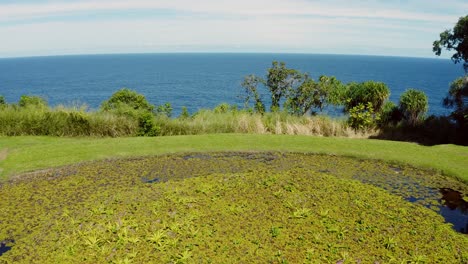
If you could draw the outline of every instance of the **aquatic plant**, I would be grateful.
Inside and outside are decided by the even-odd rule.
[[[405,201],[404,197],[413,196],[429,201],[439,201],[441,194],[431,191],[430,187],[443,185],[467,193],[467,186],[435,172],[418,170],[410,167],[398,167],[380,162],[330,156],[276,153],[192,153],[84,163],[17,177],[0,185],[0,240],[9,240],[11,248],[0,256],[0,263],[191,263],[195,262],[234,263],[256,261],[278,263],[333,263],[344,262],[381,263],[394,262],[463,263],[468,261],[468,237],[456,232],[434,211],[422,206]],[[160,179],[150,182],[143,179]]]

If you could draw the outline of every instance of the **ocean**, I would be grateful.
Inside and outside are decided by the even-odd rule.
[[[17,102],[21,95],[38,95],[44,97],[53,106],[60,104],[69,105],[86,104],[92,109],[96,109],[118,89],[126,87],[144,94],[151,103],[159,105],[169,102],[173,107],[176,116],[184,105],[192,113],[203,108],[211,108],[223,102],[242,106],[242,101],[239,97],[243,92],[241,84],[245,75],[254,74],[264,77],[273,60],[285,62],[287,67],[307,72],[315,79],[322,75],[331,75],[346,83],[354,81],[359,82],[371,80],[387,83],[391,91],[390,100],[397,103],[402,92],[409,88],[422,89],[429,98],[429,114],[440,115],[447,114],[451,111],[442,107],[442,99],[446,96],[450,82],[464,74],[462,66],[453,64],[449,59],[440,59],[347,55],[287,54],[204,54],[176,53],[174,54],[139,54],[91,55],[15,58],[0,58],[0,93],[9,103]],[[269,98],[265,93],[264,98],[267,102]],[[330,114],[337,113],[330,109]]]

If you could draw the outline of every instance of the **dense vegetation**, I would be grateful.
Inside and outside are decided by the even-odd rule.
[[[358,173],[362,179],[392,187],[402,196],[417,196],[430,206],[436,206],[440,194],[425,193],[423,186],[430,186],[444,179],[439,175],[404,167],[396,168],[382,163],[335,157],[272,153],[239,153],[187,154],[89,163],[22,176],[0,186],[0,217],[2,224],[0,238],[13,248],[0,256],[0,261],[19,263],[178,263],[209,262],[334,263],[342,262],[383,263],[463,263],[467,261],[468,237],[456,232],[436,213],[422,206],[413,205],[380,189],[351,179]],[[385,184],[387,178],[397,181]]]
[[[428,126],[423,116],[427,110],[427,98],[423,92],[411,89],[403,94],[398,107],[387,99],[391,90],[384,84],[371,81],[344,85],[334,77],[321,76],[317,82],[296,70],[284,68],[286,64],[273,62],[273,68],[269,69],[269,77],[275,80],[264,81],[255,76],[247,76],[243,84],[246,93],[244,109],[223,103],[212,109],[201,110],[191,115],[185,107],[179,117],[172,118],[172,106],[168,103],[157,107],[149,103],[144,96],[132,90],[124,88],[116,92],[107,100],[103,102],[100,109],[96,111],[89,111],[85,106],[70,108],[59,106],[51,109],[43,98],[35,96],[22,96],[17,104],[9,104],[3,101],[0,107],[0,135],[14,136],[19,135],[86,136],[109,136],[113,137],[130,136],[156,136],[219,133],[301,134],[308,135],[361,137],[372,135],[378,137],[380,132],[393,128],[397,130],[408,127],[416,131],[430,130],[434,125]],[[276,95],[272,96],[272,111],[267,112],[259,92],[259,83],[282,88],[270,88]],[[332,118],[317,114],[328,105],[342,106],[348,117]],[[289,74],[294,73],[294,81],[273,78],[271,72],[285,71]],[[442,130],[442,141],[450,140],[452,124],[446,121],[447,130]],[[282,99],[283,109],[277,105]],[[253,108],[248,103],[254,98]]]
[[[444,104],[446,107],[454,109],[450,117],[457,123],[457,129],[459,134],[465,135],[462,141],[468,144],[467,133],[468,135],[468,15],[459,18],[453,29],[442,32],[439,40],[434,41],[433,46],[433,50],[436,55],[440,55],[443,48],[449,50],[455,50],[455,52],[452,56],[453,63],[459,63],[463,62],[463,66],[465,71],[465,75],[453,81],[451,85],[447,96],[444,100]]]

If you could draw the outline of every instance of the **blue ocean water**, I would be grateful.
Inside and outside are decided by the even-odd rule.
[[[323,75],[332,75],[344,82],[374,80],[386,83],[391,89],[391,100],[397,102],[401,93],[409,88],[417,88],[425,91],[429,98],[429,114],[441,115],[450,112],[440,104],[447,93],[450,82],[464,73],[461,65],[454,65],[449,59],[437,59],[371,56],[295,54],[183,54],[138,54],[65,56],[0,59],[0,95],[4,95],[8,102],[17,102],[21,95],[38,95],[47,99],[50,105],[64,104],[68,105],[85,103],[95,109],[114,92],[123,87],[131,88],[145,95],[151,103],[159,105],[169,101],[172,105],[176,115],[184,105],[192,113],[201,108],[211,108],[222,102],[241,105],[242,83],[244,76],[252,73],[264,77],[273,60],[284,61],[288,67],[307,72],[314,78]]]

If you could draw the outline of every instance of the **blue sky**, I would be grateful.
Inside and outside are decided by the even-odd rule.
[[[299,0],[172,0],[165,1],[149,0],[40,1],[0,0],[0,57],[36,56],[74,54],[164,52],[275,52],[352,54],[428,57],[434,57],[431,50],[433,42],[443,30],[452,28],[459,17],[467,15],[468,0],[370,0],[366,1],[334,0],[329,1]]]

